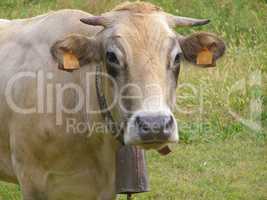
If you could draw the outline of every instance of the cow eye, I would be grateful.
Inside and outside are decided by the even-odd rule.
[[[181,57],[180,53],[178,53],[175,58],[174,63],[175,64],[180,64]]]
[[[119,65],[119,61],[115,53],[113,52],[107,52],[106,56],[107,60],[110,64],[114,64]]]

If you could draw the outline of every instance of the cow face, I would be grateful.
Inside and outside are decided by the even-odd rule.
[[[115,95],[119,98],[113,112],[117,122],[125,122],[124,133],[124,143],[132,145],[138,145],[144,148],[160,148],[168,143],[173,143],[178,141],[178,126],[172,111],[175,104],[176,87],[180,69],[180,62],[184,59],[194,64],[204,67],[213,66],[216,60],[223,55],[225,48],[223,41],[214,35],[209,33],[196,33],[190,36],[185,37],[178,35],[172,30],[172,26],[184,26],[201,25],[207,23],[207,20],[200,20],[171,16],[163,12],[158,8],[150,4],[144,3],[133,3],[122,6],[111,12],[99,17],[94,17],[80,20],[88,25],[101,25],[105,28],[93,38],[86,38],[85,36],[75,35],[70,36],[56,43],[52,48],[53,54],[63,64],[61,53],[71,52],[78,61],[71,61],[72,65],[82,64],[88,62],[95,62],[104,63],[105,71],[112,79],[116,84],[117,89]],[[114,91],[113,84],[107,84],[108,90],[114,98]]]
[[[175,34],[171,31],[166,22],[163,21],[160,16],[146,15],[140,15],[138,14],[125,17],[117,22],[110,32],[105,33],[104,48],[105,55],[104,58],[106,65],[108,74],[116,80],[121,95],[119,103],[120,116],[127,119],[127,124],[125,129],[124,140],[126,144],[141,145],[148,148],[171,142],[178,142],[178,129],[176,121],[171,111],[175,101],[175,92],[180,66],[180,60],[182,52]]]

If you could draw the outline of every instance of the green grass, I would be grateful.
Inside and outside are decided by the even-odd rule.
[[[267,200],[267,148],[266,144],[267,132],[267,0],[189,0],[150,0],[163,7],[168,12],[178,15],[211,19],[212,23],[203,27],[177,29],[180,33],[187,34],[201,30],[214,32],[223,37],[227,45],[227,53],[214,69],[204,70],[183,64],[180,80],[180,84],[189,83],[196,89],[195,94],[189,87],[183,87],[177,90],[177,105],[184,110],[195,112],[185,114],[177,112],[177,118],[180,124],[181,143],[173,147],[172,155],[165,157],[161,157],[155,152],[147,152],[148,165],[152,192],[139,195],[135,199],[146,200],[225,200]],[[33,16],[52,10],[64,8],[76,8],[97,14],[107,10],[122,1],[118,0],[56,0],[0,0],[0,18],[21,18]],[[18,186],[9,185],[2,183],[0,187],[0,200],[10,200],[21,199]],[[262,125],[260,130],[252,129],[232,116],[229,112],[230,108],[244,118],[250,118]],[[241,85],[245,83],[242,91],[231,92],[231,87],[237,83]],[[258,112],[255,106],[249,106],[255,98],[261,107]],[[257,75],[261,78],[260,85],[251,84]],[[198,109],[200,104],[204,106],[200,113]]]

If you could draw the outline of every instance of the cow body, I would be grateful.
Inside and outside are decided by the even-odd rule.
[[[224,54],[225,48],[224,42],[214,34],[202,32],[186,36],[178,35],[172,28],[179,26],[192,26],[208,24],[209,20],[196,19],[174,16],[165,12],[153,4],[141,2],[131,3],[127,2],[100,16],[94,16],[77,10],[65,10],[51,13],[26,20],[0,20],[0,64],[1,68],[0,79],[0,179],[20,184],[24,200],[86,200],[108,200],[115,199],[115,154],[120,145],[114,135],[123,143],[148,149],[163,150],[168,143],[179,142],[178,127],[173,111],[175,104],[175,97],[181,61],[186,60],[197,66],[204,67],[215,66],[216,61]]]
[[[27,20],[18,20],[0,23],[0,60],[2,71],[0,75],[0,96],[1,100],[0,115],[0,179],[21,184],[24,200],[65,199],[109,199],[114,198],[115,192],[115,158],[116,142],[110,135],[100,136],[91,136],[89,140],[85,133],[78,134],[66,131],[65,118],[70,117],[78,122],[91,123],[102,119],[97,115],[88,116],[82,112],[67,116],[63,115],[63,124],[59,127],[55,122],[55,114],[46,112],[27,115],[16,113],[8,106],[5,93],[8,81],[15,75],[21,72],[37,72],[41,70],[45,74],[52,71],[54,78],[45,83],[50,82],[53,87],[57,84],[75,83],[79,85],[86,79],[82,76],[86,71],[94,70],[94,66],[87,67],[81,71],[73,73],[59,71],[50,53],[51,46],[59,39],[71,33],[77,33],[89,36],[95,34],[100,28],[90,27],[82,24],[79,19],[90,15],[81,11],[69,10],[63,10]],[[22,108],[37,107],[38,98],[37,78],[28,77],[15,83],[12,97]],[[89,107],[98,108],[98,104],[95,93],[94,80],[88,80],[93,82],[89,84],[91,90]],[[65,94],[64,105],[74,105],[76,100],[75,95]]]

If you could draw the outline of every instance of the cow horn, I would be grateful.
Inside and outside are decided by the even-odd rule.
[[[197,19],[185,17],[177,16],[173,16],[172,21],[171,19],[173,26],[183,27],[181,26],[198,26],[207,24],[211,21],[207,19]]]
[[[97,26],[104,26],[104,28],[107,24],[107,21],[105,17],[101,16],[91,16],[93,17],[84,18],[80,19],[80,21],[88,25]]]

